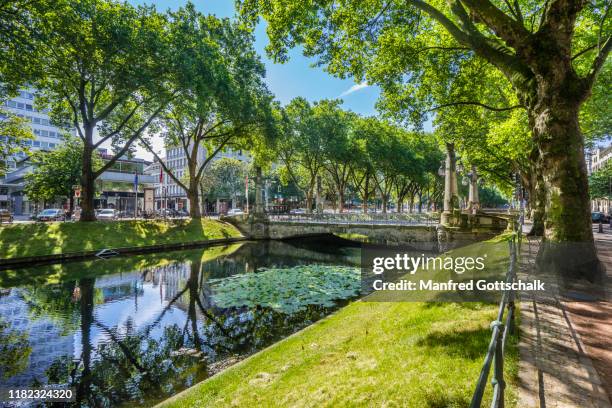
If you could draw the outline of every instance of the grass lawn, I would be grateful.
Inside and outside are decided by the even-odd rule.
[[[171,222],[148,220],[79,223],[81,222],[64,222],[21,224],[0,227],[0,258],[13,258],[96,250],[107,248],[132,247],[152,245],[199,241],[235,237],[241,236],[239,231],[232,225],[215,220],[203,219],[201,220],[179,220]]]
[[[495,304],[436,302],[373,302],[366,299],[349,305],[330,317],[319,322],[161,404],[170,407],[265,407],[288,406],[296,407],[375,406],[402,407],[468,407],[479,374],[491,335],[489,324],[495,319],[497,308]],[[516,378],[518,369],[517,336],[513,336],[507,346],[505,368],[507,383],[506,406],[516,406]],[[453,251],[458,255],[483,251],[481,243]],[[497,250],[491,251],[490,257],[507,257],[507,251]],[[492,387],[488,386],[483,406],[490,405]],[[504,267],[499,261],[496,267]]]

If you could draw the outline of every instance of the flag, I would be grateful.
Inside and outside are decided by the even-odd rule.
[[[138,174],[136,173],[134,173],[134,191],[137,192],[138,190]]]
[[[163,168],[160,164],[160,168],[159,183],[162,184],[163,184]]]

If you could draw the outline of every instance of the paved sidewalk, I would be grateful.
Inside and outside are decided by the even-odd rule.
[[[587,307],[599,307],[594,302],[562,302],[554,289],[543,293],[531,294],[521,293],[520,316],[521,340],[519,346],[520,357],[519,374],[519,407],[538,407],[542,408],[573,407],[582,408],[591,407],[612,408],[606,387],[610,387],[602,379],[591,359],[591,348],[585,348],[581,334],[588,337],[604,336],[608,338],[612,336],[612,327],[608,326],[609,316],[601,313],[597,316],[598,329],[605,332],[596,332],[592,321],[580,320],[577,327],[574,305],[590,305]],[[528,280],[533,279],[535,256],[539,247],[539,240],[529,239],[523,243],[519,279]],[[608,272],[612,271],[612,256],[603,258]],[[609,235],[610,245],[612,255],[612,234]],[[610,297],[606,302],[596,302],[609,305]],[[544,278],[538,274],[537,279]]]

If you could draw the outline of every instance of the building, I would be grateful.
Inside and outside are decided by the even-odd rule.
[[[602,169],[603,169],[612,158],[612,145],[605,147],[598,147],[592,151],[587,162],[589,169],[589,175]],[[609,215],[612,214],[612,204],[611,200],[605,197],[604,197],[591,200],[592,211],[598,211]]]
[[[156,179],[145,174],[144,169],[151,163],[142,159],[125,156],[119,159],[109,170],[104,172],[96,181],[96,188],[99,193],[96,198],[95,203],[96,208],[113,208],[133,214],[136,204],[136,194],[134,190],[134,178],[138,174],[139,182],[138,187],[140,196],[138,200],[138,208],[144,208],[144,188],[153,183]],[[76,137],[76,130],[68,127],[62,128],[53,125],[50,120],[48,109],[40,110],[35,109],[36,90],[32,89],[25,89],[20,91],[18,95],[4,103],[3,109],[30,122],[35,139],[27,142],[31,151],[41,150],[48,151],[55,149],[63,143],[63,135],[70,134]],[[67,198],[59,198],[55,202],[43,203],[31,202],[24,193],[25,174],[32,171],[33,167],[26,154],[21,152],[8,160],[8,171],[6,175],[0,182],[0,208],[8,208],[16,215],[29,215],[43,208],[67,208]],[[113,156],[105,149],[99,149],[98,152],[103,161],[108,161]],[[6,138],[11,135],[2,135],[0,139]]]
[[[152,164],[145,169],[145,173],[157,178],[153,186],[155,190],[156,209],[170,208],[169,209],[189,211],[189,201],[185,190],[163,171],[159,162],[156,159]],[[182,147],[167,147],[165,158],[162,158],[167,167],[171,169],[173,174],[180,180],[187,176],[188,172],[187,156]],[[222,158],[232,158],[249,163],[252,159],[247,152],[240,150],[227,149],[218,153],[213,162]],[[205,160],[207,152],[205,148],[200,147],[198,154],[198,162],[201,163]],[[213,211],[219,211],[216,207]]]
[[[48,109],[38,110],[35,107],[35,90],[30,89],[20,91],[18,96],[6,101],[3,106],[4,110],[25,119],[30,123],[35,139],[27,142],[31,150],[51,150],[62,143],[62,135],[68,133],[75,134],[74,129],[67,128],[60,128],[52,124],[48,114]],[[26,157],[25,153],[21,153],[7,162],[9,171],[14,170],[18,161]],[[5,139],[9,136],[4,135],[0,139]]]
[[[35,106],[36,90],[27,88],[20,90],[17,96],[4,102],[2,106],[3,110],[22,118],[26,119],[31,125],[32,131],[35,137],[34,140],[27,141],[30,150],[50,150],[54,149],[62,143],[62,135],[68,133],[76,134],[74,129],[57,127],[51,123],[48,113],[48,109],[38,110]],[[11,194],[19,185],[0,179],[0,208],[8,208],[13,209],[14,204],[11,200]],[[21,152],[7,160],[7,176],[11,173],[17,171],[17,164],[27,158],[25,153]],[[0,135],[0,143],[7,140],[10,135]],[[1,115],[0,120],[5,119]]]
[[[123,156],[118,160],[96,180],[96,189],[98,193],[94,201],[95,208],[113,208],[128,214],[133,214],[137,199],[139,211],[144,208],[144,189],[153,185],[156,181],[155,177],[145,174],[144,169],[151,163],[142,159]],[[18,163],[16,169],[7,175],[5,179],[9,196],[10,205],[8,207],[17,215],[29,215],[35,213],[43,208],[63,208],[68,209],[68,197],[58,198],[55,202],[40,203],[31,201],[24,193],[25,175],[33,170],[33,166],[26,157]],[[105,149],[99,149],[98,153],[104,162],[108,161],[113,156]],[[135,176],[138,175],[138,199],[134,190]]]
[[[594,150],[590,156],[590,173],[595,172],[603,168],[610,159],[612,159],[612,145],[605,147],[598,147]]]

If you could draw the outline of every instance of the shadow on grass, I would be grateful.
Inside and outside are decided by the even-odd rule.
[[[13,258],[96,250],[107,248],[134,247],[162,244],[204,241],[217,238],[221,239],[239,236],[238,232],[233,226],[213,220],[189,219],[167,221],[139,220],[104,222],[100,221],[83,223],[78,222],[21,224],[0,228],[0,258]]]
[[[472,360],[476,360],[485,356],[491,337],[491,331],[487,328],[479,328],[459,331],[445,332],[432,332],[415,343],[419,346],[428,348],[429,352],[434,352],[443,353],[455,357],[460,357]]]
[[[470,400],[467,396],[454,394],[449,395],[442,392],[435,391],[437,392],[428,392],[425,398],[424,402],[426,407],[431,408],[461,408],[468,407],[470,403]]]

